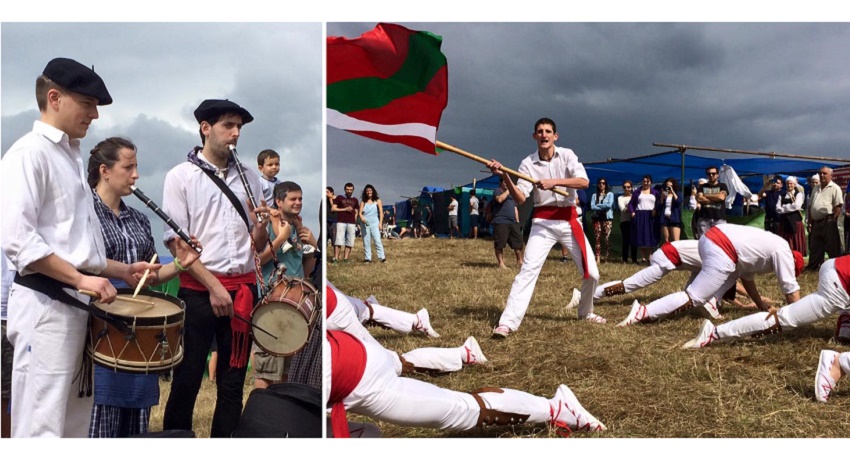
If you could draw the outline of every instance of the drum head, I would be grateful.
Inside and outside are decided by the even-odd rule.
[[[118,299],[109,304],[105,304],[94,301],[93,304],[99,309],[110,314],[131,318],[162,318],[172,316],[176,314],[180,315],[184,309],[184,305],[181,300],[163,293],[159,293],[148,290],[141,290],[137,296],[132,300],[141,302],[135,302]],[[133,295],[134,289],[128,288],[123,288],[117,290],[119,296],[129,298]],[[144,302],[150,303],[145,306]]]
[[[308,320],[293,302],[284,299],[278,302],[273,302],[258,306],[253,312],[252,321],[256,326],[265,330],[278,338],[276,339],[255,327],[251,327],[254,340],[259,347],[268,353],[277,356],[287,356],[295,354],[304,346],[308,338],[309,332]]]

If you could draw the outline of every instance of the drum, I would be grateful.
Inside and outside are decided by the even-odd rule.
[[[89,324],[89,340],[87,346],[87,351],[95,363],[119,371],[135,373],[149,373],[170,370],[179,364],[183,357],[183,327],[185,315],[185,306],[181,300],[166,294],[143,289],[135,299],[153,303],[150,307],[118,299],[110,304],[93,302],[92,307],[96,313],[91,316]],[[119,296],[132,297],[133,288],[117,289]]]
[[[834,339],[838,342],[842,344],[850,344],[850,310],[842,310],[838,318],[835,335]]]
[[[283,276],[265,297],[255,307],[252,314],[252,336],[258,347],[269,354],[280,357],[293,355],[302,349],[309,338],[311,327],[316,320],[318,291],[312,284],[303,279]]]

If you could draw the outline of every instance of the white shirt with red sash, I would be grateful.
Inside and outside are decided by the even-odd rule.
[[[604,322],[602,318],[593,313],[593,295],[598,284],[599,275],[592,249],[577,218],[575,205],[577,200],[576,189],[565,187],[555,187],[568,193],[567,197],[537,188],[529,181],[518,179],[517,186],[526,198],[533,196],[534,210],[531,233],[525,250],[523,266],[514,281],[498,326],[514,331],[518,328],[527,310],[539,274],[551,248],[557,243],[561,243],[571,254],[582,277],[581,296],[578,312],[578,318]],[[547,161],[541,160],[537,151],[521,161],[518,171],[539,180],[575,178],[588,179],[585,169],[573,151],[566,148],[556,147],[552,158]]]

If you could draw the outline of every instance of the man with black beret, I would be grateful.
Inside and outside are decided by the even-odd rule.
[[[86,437],[93,404],[90,391],[80,380],[88,313],[73,306],[87,303],[90,298],[76,290],[93,291],[102,302],[113,302],[117,292],[107,278],[119,278],[134,286],[146,268],[156,269],[161,266],[143,262],[129,265],[105,259],[105,249],[79,145],[93,120],[99,118],[98,106],[110,104],[112,99],[102,79],[91,69],[71,59],[57,58],[50,61],[36,81],[36,100],[41,115],[31,131],[15,142],[3,158],[0,176],[0,194],[3,198],[5,214],[0,232],[3,250],[17,272],[8,300],[8,337],[14,348],[12,383],[12,437]]]
[[[255,252],[261,252],[269,239],[265,224],[256,214],[269,212],[263,201],[256,209],[251,206],[229,146],[236,146],[243,126],[253,120],[253,116],[244,108],[229,100],[209,99],[202,102],[194,112],[203,145],[190,150],[186,161],[170,170],[164,181],[163,209],[180,226],[204,243],[204,251],[199,260],[180,276],[181,287],[178,295],[186,304],[184,344],[184,360],[175,370],[171,390],[164,417],[164,429],[192,429],[193,411],[206,367],[206,360],[213,338],[217,343],[218,359],[216,382],[218,390],[211,431],[211,437],[230,437],[241,415],[244,383],[250,347],[250,326],[233,316],[248,318],[257,301]],[[256,170],[242,165],[246,181],[254,198],[263,199],[262,184]],[[165,241],[173,253],[176,234],[166,225]]]

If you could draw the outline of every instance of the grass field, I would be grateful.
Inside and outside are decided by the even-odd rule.
[[[597,302],[595,312],[609,319],[608,325],[592,325],[563,310],[572,289],[581,283],[574,263],[559,263],[560,251],[553,250],[541,273],[530,307],[520,329],[504,341],[489,339],[500,316],[517,270],[511,251],[506,251],[507,270],[496,269],[492,240],[403,239],[385,242],[388,263],[363,264],[362,240],[357,240],[350,262],[328,266],[327,277],[345,294],[365,298],[374,294],[382,304],[409,312],[428,307],[433,327],[443,336],[436,339],[372,329],[372,334],[389,350],[404,351],[424,346],[457,347],[470,335],[476,336],[490,363],[443,375],[418,374],[416,378],[462,392],[486,386],[510,387],[550,398],[560,382],[568,385],[587,409],[609,427],[606,433],[572,435],[580,437],[846,437],[850,429],[850,386],[841,382],[828,405],[814,401],[813,383],[820,349],[849,350],[832,342],[836,316],[798,330],[762,340],[747,340],[718,344],[699,351],[680,350],[680,346],[697,334],[702,317],[696,312],[650,324],[619,328],[614,326],[626,316],[634,298],[647,302],[681,289],[688,275],[676,271],[651,288]],[[380,427],[385,437],[551,437],[555,434],[543,425],[478,429],[462,434],[429,429],[415,429],[372,421]],[[600,282],[623,279],[641,268],[632,264],[602,262]],[[783,299],[772,274],[756,277],[762,294],[775,300]],[[802,296],[816,290],[818,274],[805,273],[799,278]],[[729,318],[737,318],[753,311],[722,308],[721,312]]]
[[[197,438],[209,438],[211,425],[216,399],[216,385],[205,376],[196,402],[193,420],[193,430]],[[160,404],[151,409],[150,432],[162,430],[162,424],[165,408],[170,392],[170,388],[171,382],[160,379]],[[254,387],[254,383],[252,371],[248,370],[243,390],[243,406]]]

